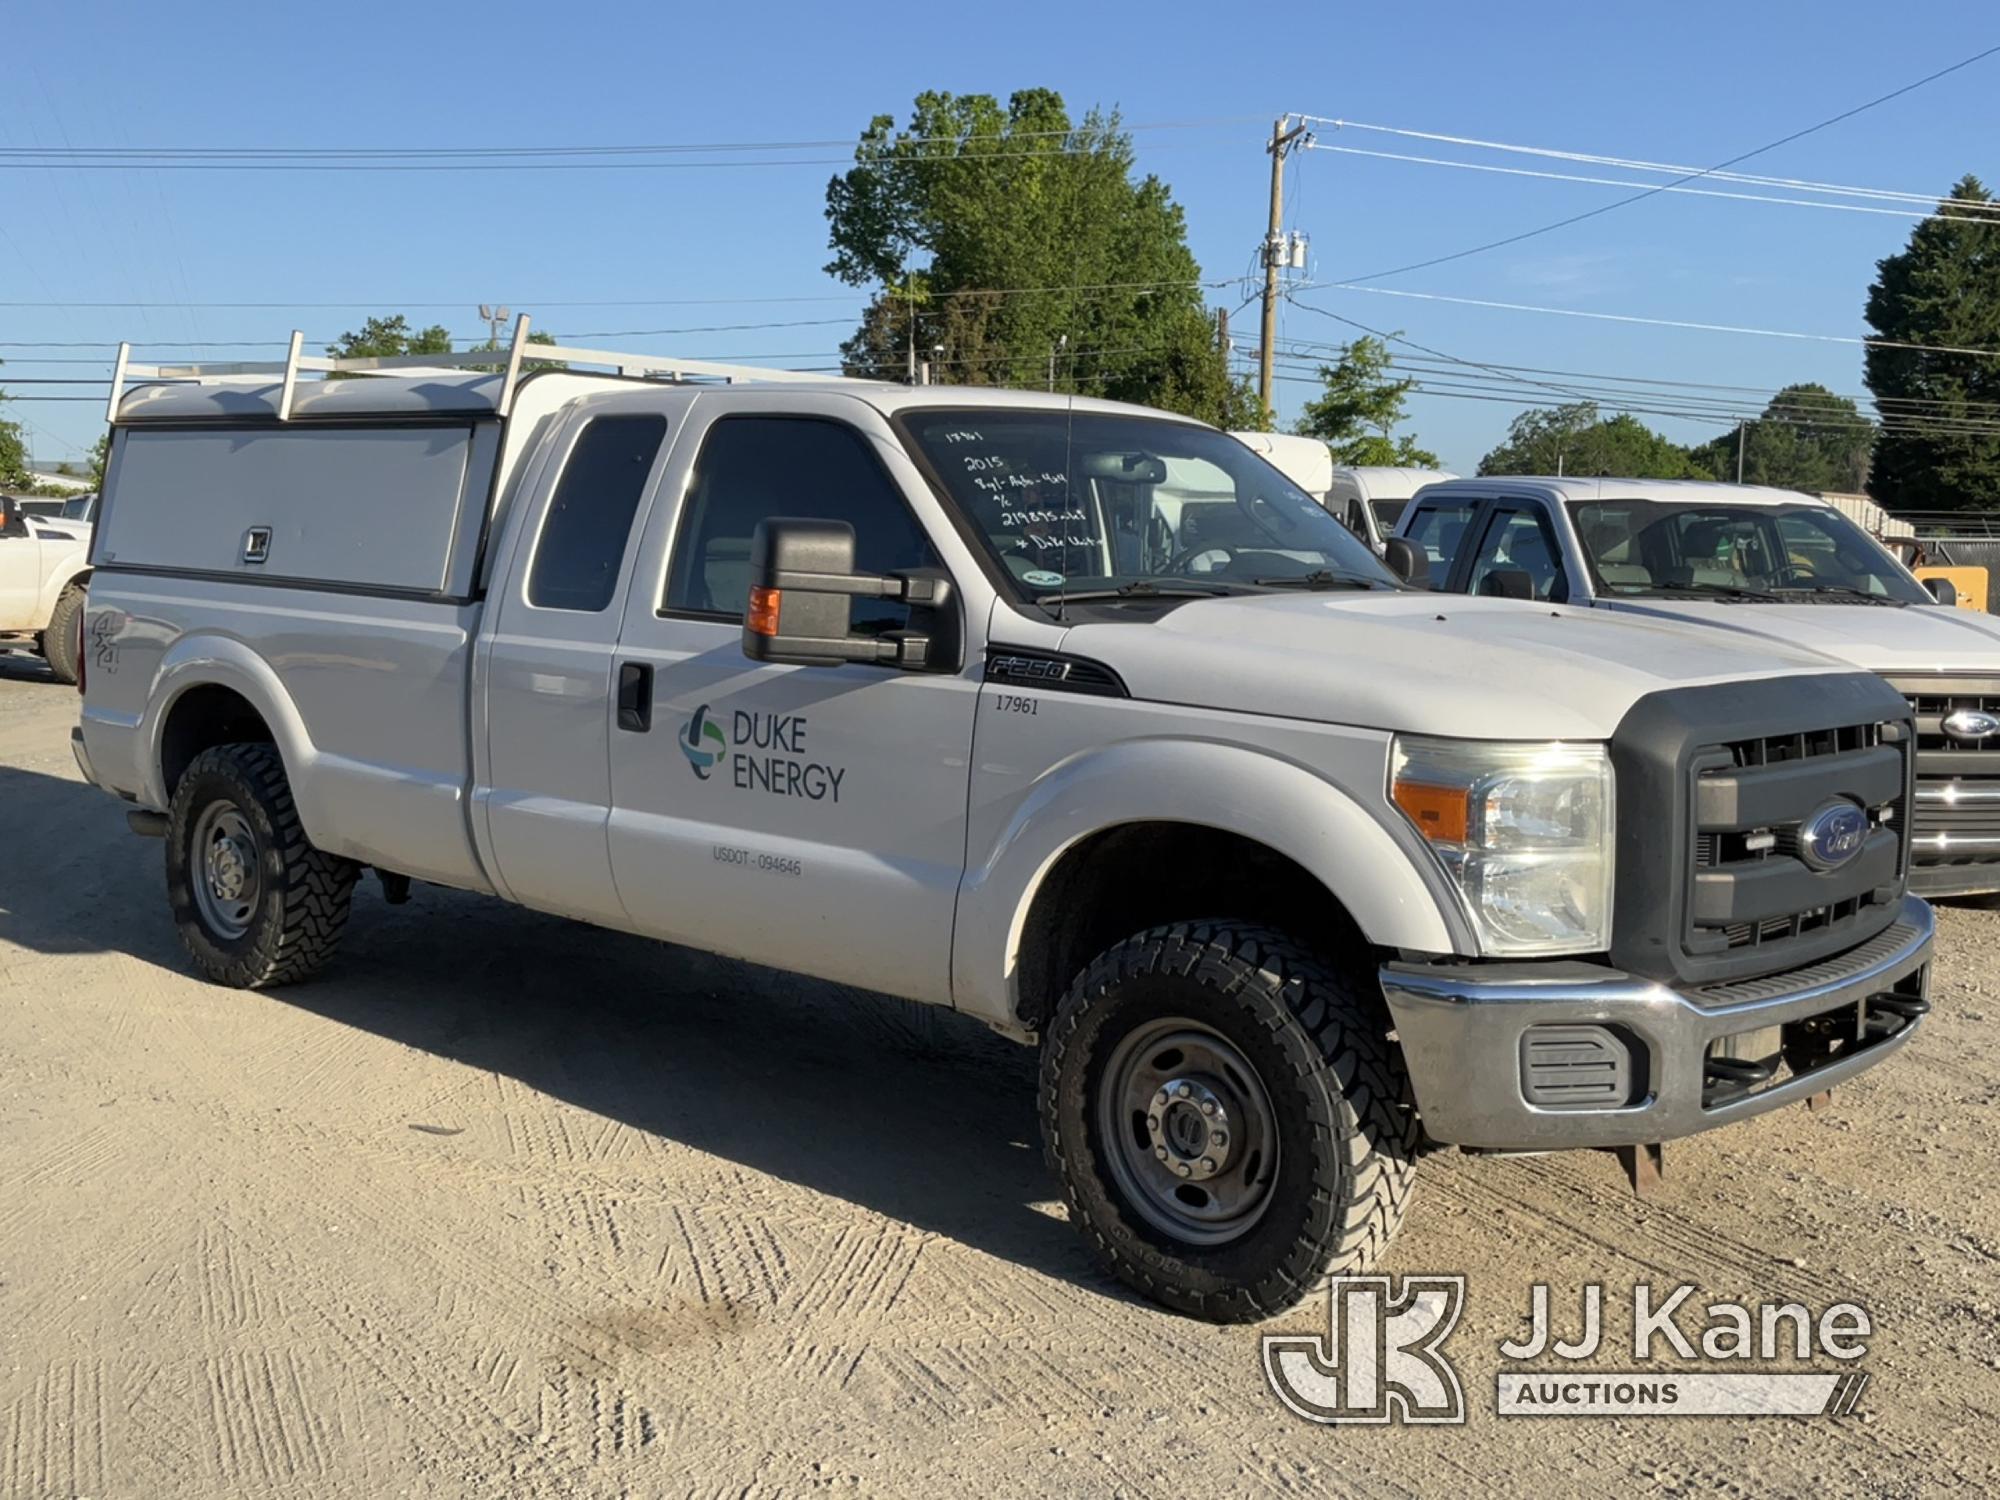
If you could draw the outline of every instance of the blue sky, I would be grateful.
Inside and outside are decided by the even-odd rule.
[[[1536,146],[1708,165],[1836,113],[2000,41],[1991,1],[1883,8],[1850,3],[1293,6],[1270,12],[1172,3],[856,8],[804,5],[274,4],[215,11],[18,0],[8,7],[0,147],[497,146],[849,139],[878,111],[903,117],[918,90],[1059,89],[1074,107],[1115,104],[1129,122],[1215,121],[1137,134],[1140,165],[1171,183],[1207,277],[1247,275],[1264,222],[1269,119],[1296,111]],[[475,303],[500,298],[563,336],[622,333],[621,346],[739,359],[827,355],[864,299],[825,276],[824,165],[647,171],[286,173],[0,170],[0,303],[0,336],[0,384],[23,396],[81,389],[13,384],[24,377],[89,376],[91,350],[22,348],[36,342],[189,341],[328,339],[379,310],[476,332]],[[1875,260],[1904,243],[1908,219],[1662,195],[1560,233],[1385,282],[1409,292],[1855,337]],[[1323,290],[1304,298],[1468,360],[1769,388],[1804,378],[1859,392],[1860,350],[1850,345],[1713,334]],[[1291,168],[1289,224],[1311,235],[1313,280],[1336,281],[1497,238],[1622,196],[1619,190],[1310,152]],[[1967,170],[2000,181],[2000,56],[1745,165],[1743,170],[1913,192],[1941,192]],[[1411,427],[1452,465],[1467,469],[1501,436],[1517,405],[1417,395]],[[88,403],[9,402],[39,459],[59,460],[95,439],[102,412]],[[1344,339],[1351,329],[1288,307],[1281,331],[1292,339]],[[1324,141],[1441,156],[1438,147],[1322,131]],[[636,331],[821,319],[819,326],[637,335]],[[1684,442],[1720,428],[1649,417]],[[1308,389],[1280,387],[1286,424]],[[350,304],[231,310],[223,302]]]

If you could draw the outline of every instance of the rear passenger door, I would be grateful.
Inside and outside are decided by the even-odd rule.
[[[521,490],[532,508],[515,534],[514,553],[488,600],[492,621],[480,656],[484,689],[484,776],[476,794],[496,872],[508,894],[534,908],[612,925],[626,925],[611,870],[607,839],[610,798],[609,748],[616,650],[633,535],[674,436],[670,413],[626,403],[582,405],[551,446],[549,475]]]

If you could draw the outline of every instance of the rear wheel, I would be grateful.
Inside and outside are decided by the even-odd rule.
[[[165,845],[169,900],[185,946],[204,976],[216,983],[246,988],[289,983],[309,977],[331,959],[347,920],[358,866],[315,848],[306,840],[278,752],[264,743],[214,746],[194,758],[175,790]]]
[[[1101,954],[1074,983],[1049,1028],[1042,1066],[1041,1108],[1046,1152],[1063,1185],[1072,1217],[1112,1272],[1151,1299],[1212,1322],[1252,1322],[1291,1307],[1331,1275],[1362,1272],[1374,1264],[1399,1226],[1412,1185],[1420,1132],[1403,1068],[1378,997],[1282,935],[1249,923],[1183,923],[1139,934]]]
[[[64,589],[53,608],[49,623],[40,640],[40,648],[56,681],[72,686],[77,680],[81,642],[80,618],[87,597],[83,589],[72,586]]]

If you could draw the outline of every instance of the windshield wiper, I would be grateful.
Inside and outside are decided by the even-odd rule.
[[[1631,592],[1642,597],[1714,597],[1735,600],[1781,601],[1779,595],[1768,591],[1744,587],[1706,582],[1695,582],[1686,584],[1645,586]]]
[[[1099,602],[1113,600],[1175,598],[1208,598],[1225,596],[1231,592],[1230,586],[1175,582],[1163,585],[1148,579],[1140,579],[1114,588],[1102,588],[1044,593],[1036,596],[1035,603],[1043,606],[1082,602]]]
[[[1870,593],[1849,586],[1818,584],[1810,585],[1787,586],[1776,591],[1783,595],[1802,594],[1826,598],[1835,598],[1842,602],[1855,601],[1869,604],[1905,607],[1907,601]]]
[[[1381,586],[1376,582],[1360,575],[1338,574],[1326,569],[1320,569],[1303,575],[1289,575],[1252,578],[1251,582],[1257,586],[1275,588],[1300,588],[1314,591],[1345,588],[1367,590]]]

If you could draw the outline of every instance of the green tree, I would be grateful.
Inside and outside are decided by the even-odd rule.
[[[97,438],[90,451],[89,474],[92,489],[99,491],[103,489],[109,453],[110,435],[108,430]]]
[[[1743,482],[1814,492],[1858,493],[1867,478],[1875,428],[1852,401],[1812,382],[1783,387],[1769,402],[1762,416],[1745,424],[1742,433]],[[1725,481],[1737,478],[1739,434],[1733,430],[1693,449],[1691,459],[1703,473]]]
[[[448,331],[440,324],[412,331],[404,315],[397,314],[384,317],[370,317],[360,329],[345,333],[327,348],[328,355],[340,359],[392,357],[413,354],[435,354],[452,352],[452,345]]]
[[[25,442],[20,424],[0,419],[0,485],[16,488],[26,487],[32,482],[28,472],[28,458]]]
[[[447,354],[454,352],[450,333],[440,324],[412,331],[404,314],[368,318],[361,328],[344,334],[326,350],[333,358],[378,358],[411,355]],[[564,368],[560,361],[523,360],[523,372]],[[547,345],[557,342],[551,334],[538,330],[529,331],[527,343]],[[506,346],[489,338],[472,345],[469,352],[500,349]],[[471,369],[501,368],[497,366],[476,366]],[[337,375],[332,378],[351,378]]]
[[[0,418],[0,483],[12,487],[25,486],[28,482],[26,445],[20,424]],[[8,398],[4,392],[0,392],[0,405],[4,405]]]
[[[1321,365],[1322,394],[1305,404],[1296,432],[1320,438],[1327,442],[1338,465],[1439,468],[1440,458],[1419,446],[1413,435],[1391,436],[1393,429],[1404,420],[1406,399],[1415,381],[1391,376],[1393,359],[1384,341],[1365,335],[1344,347],[1334,365]]]
[[[1874,443],[1868,493],[1891,510],[2000,507],[2000,429],[1990,420],[2000,397],[2000,360],[1987,353],[1951,352],[2000,348],[2000,225],[1990,192],[1971,174],[1955,185],[1938,214],[1917,224],[1904,251],[1881,260],[1866,302],[1866,318],[1879,340],[1865,350],[1864,377],[1880,411],[1906,414],[1909,421],[1881,429]]]
[[[902,380],[912,356],[932,365],[934,378],[965,384],[1054,389],[1154,404],[1223,424],[1256,424],[1265,419],[1243,381],[1232,380],[1199,295],[1199,268],[1187,246],[1183,211],[1157,176],[1135,177],[1133,148],[1115,113],[1091,112],[1074,122],[1058,92],[1037,89],[1014,93],[1004,107],[991,95],[920,94],[900,132],[889,114],[874,117],[856,145],[855,166],[827,186],[831,275],[875,293],[856,331],[843,345],[843,366],[850,374]]]
[[[1603,419],[1595,402],[1584,402],[1523,412],[1512,421],[1507,439],[1482,458],[1478,471],[1482,475],[1613,475],[1632,478],[1680,478],[1703,477],[1686,448],[1653,431],[1626,412]]]

